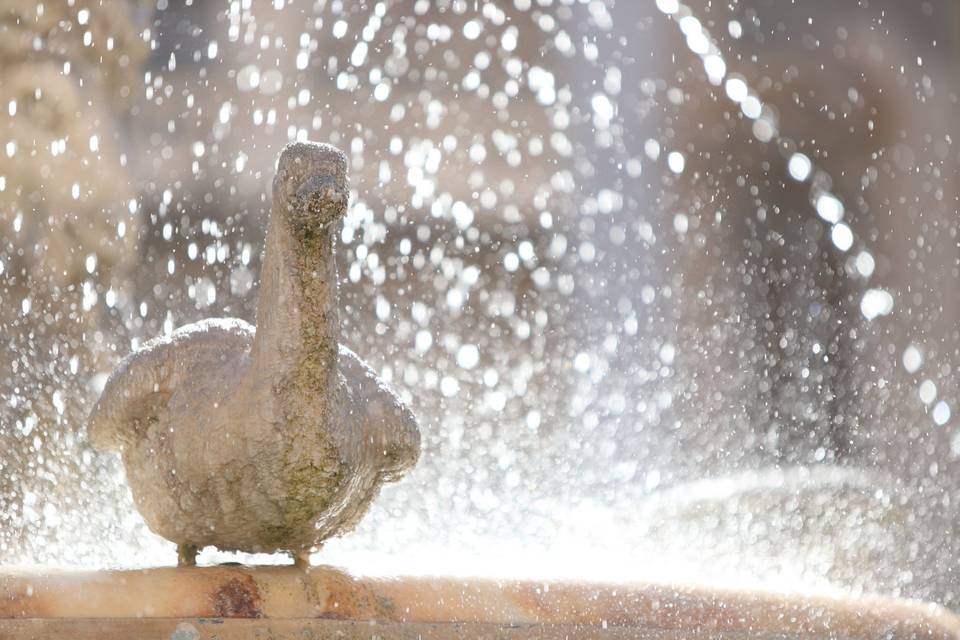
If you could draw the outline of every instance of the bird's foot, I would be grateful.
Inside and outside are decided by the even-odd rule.
[[[177,548],[178,556],[178,567],[191,567],[196,566],[196,558],[199,551],[198,546],[190,544],[179,544]]]
[[[305,569],[309,568],[310,562],[311,550],[308,549],[293,553],[294,566],[298,568]]]

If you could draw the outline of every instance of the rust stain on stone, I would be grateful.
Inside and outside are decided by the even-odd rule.
[[[316,617],[325,619],[340,620],[356,620],[397,621],[394,612],[394,605],[391,599],[377,594],[375,589],[344,575],[330,575],[326,591]]]
[[[0,618],[33,617],[40,617],[43,613],[38,609],[36,600],[30,597],[24,588],[23,590],[11,590],[4,598],[0,598]]]
[[[215,617],[226,618],[258,618],[262,617],[260,592],[256,582],[251,575],[246,575],[234,578],[222,585],[210,596],[212,610]]]

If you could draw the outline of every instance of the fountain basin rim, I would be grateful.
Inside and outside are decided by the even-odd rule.
[[[290,567],[215,566],[211,567],[88,572],[47,572],[0,570],[0,636],[13,638],[26,623],[57,626],[52,621],[98,620],[113,626],[161,619],[192,624],[202,620],[244,619],[262,624],[299,620],[305,629],[329,622],[370,624],[399,629],[437,625],[465,625],[480,628],[528,628],[560,631],[573,625],[579,629],[684,632],[710,630],[718,637],[744,638],[824,636],[854,638],[900,637],[960,639],[960,618],[938,605],[878,596],[850,598],[717,589],[684,585],[566,582],[440,577],[366,578],[323,565],[306,570]]]

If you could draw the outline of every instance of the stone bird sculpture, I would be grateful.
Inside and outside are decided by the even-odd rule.
[[[275,177],[255,326],[238,319],[207,319],[149,342],[126,358],[109,378],[88,422],[94,445],[121,452],[136,505],[153,531],[177,544],[180,565],[194,564],[198,549],[207,545],[248,552],[290,551],[299,565],[307,562],[308,554],[324,540],[355,525],[385,481],[397,479],[418,460],[420,437],[416,417],[359,357],[339,342],[337,275],[334,253],[336,236],[348,202],[346,158],[336,147],[314,143],[293,143],[281,152]]]

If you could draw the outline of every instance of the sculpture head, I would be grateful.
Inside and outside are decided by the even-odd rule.
[[[329,229],[331,223],[338,221],[346,211],[349,195],[347,180],[347,163],[344,153],[332,145],[310,142],[296,142],[286,146],[279,157],[276,175],[273,182],[273,197],[276,211],[283,215],[297,236],[309,237]]]

